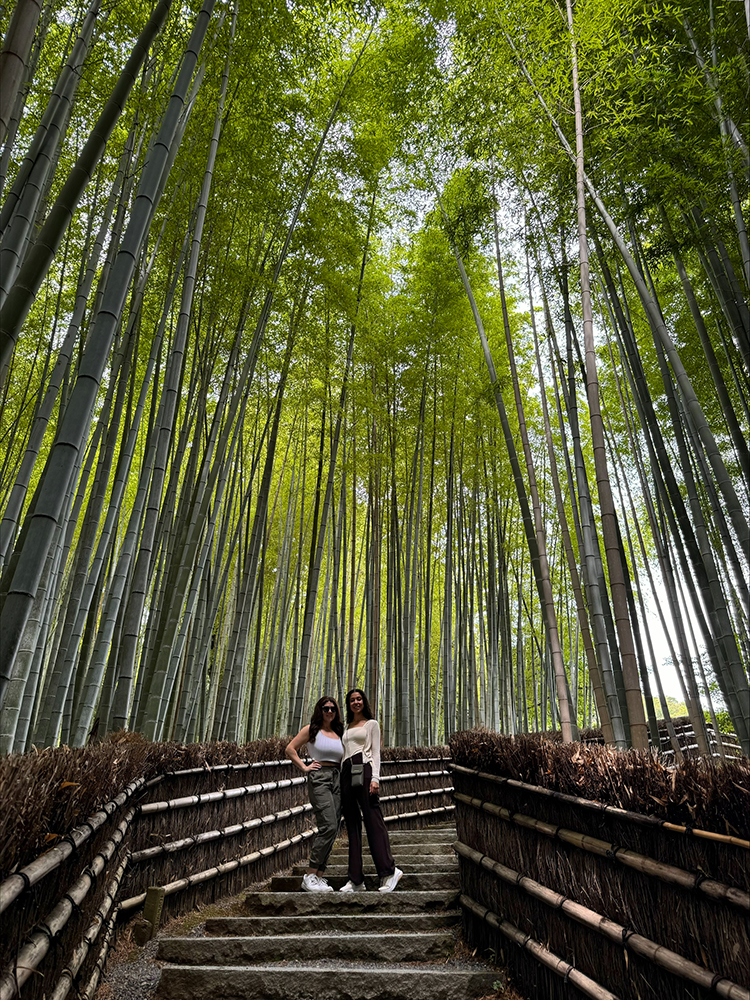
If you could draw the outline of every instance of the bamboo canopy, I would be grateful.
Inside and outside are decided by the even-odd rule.
[[[750,186],[747,3],[680,1],[677,6],[581,0],[561,11],[551,0],[454,0],[446,5],[267,3],[250,9],[243,0],[101,6],[100,0],[23,0],[0,15],[0,625],[0,754],[84,744],[124,730],[157,742],[250,741],[298,731],[319,697],[361,686],[375,706],[386,746],[431,745],[478,724],[508,734],[558,730],[571,742],[593,729],[619,750],[669,747],[677,764],[686,755],[674,719],[687,716],[698,754],[729,755],[721,731],[750,755]]]

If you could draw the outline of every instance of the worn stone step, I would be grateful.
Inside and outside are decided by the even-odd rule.
[[[400,829],[391,824],[387,824],[390,839],[400,841],[405,843],[409,842],[416,843],[426,843],[432,841],[436,843],[442,843],[454,839],[456,835],[455,828],[448,828],[438,829],[428,828],[420,830],[408,829]],[[345,825],[342,830],[342,835],[346,836]],[[366,836],[366,830],[363,829],[363,836]]]
[[[416,857],[415,860],[432,861],[436,859],[456,858],[452,844],[442,844],[440,845],[392,845],[392,853],[395,859]],[[336,846],[330,854],[330,863],[344,863],[348,857],[348,844],[342,847]],[[362,846],[363,856],[369,857],[369,847],[365,841]]]
[[[400,887],[393,893],[370,892],[355,893],[263,892],[249,892],[245,898],[245,911],[252,916],[288,916],[314,914],[345,913],[408,913],[431,912],[454,909],[457,905],[459,893],[457,888],[434,889],[425,891],[402,891]]]
[[[237,965],[248,963],[288,961],[292,957],[297,961],[340,959],[368,962],[391,962],[438,961],[452,955],[455,949],[455,938],[448,930],[443,932],[390,934],[364,933],[312,935],[308,933],[242,937],[232,936],[204,938],[164,938],[159,940],[158,959],[182,965]]]
[[[364,969],[355,964],[329,961],[324,967],[314,965],[258,966],[164,966],[156,995],[157,1000],[279,1000],[473,1000],[492,992],[497,973],[491,971],[468,969],[395,966],[378,969]]]
[[[395,848],[391,851],[395,863],[404,870],[413,870],[413,865],[428,865],[438,869],[444,870],[448,867],[452,867],[458,860],[454,853],[436,854],[412,853],[406,854]],[[328,859],[327,866],[342,865],[348,865],[348,851],[332,852]],[[362,857],[365,867],[375,871],[375,864],[368,849],[364,846],[362,852]],[[302,865],[306,863],[306,857],[298,864]]]
[[[420,847],[414,847],[409,844],[391,845],[391,853],[397,862],[400,858],[408,863],[410,857],[417,861],[422,861],[426,864],[431,863],[438,863],[456,858],[456,853],[450,845],[445,845],[445,850],[441,845],[428,848]],[[334,847],[329,856],[329,864],[335,864],[340,865],[345,864],[349,854],[349,847]],[[365,842],[362,846],[362,857],[367,858],[371,857],[369,848]]]
[[[366,929],[375,934],[398,932],[431,932],[457,925],[461,920],[461,910],[448,910],[435,913],[395,913],[341,914],[326,912],[323,928],[317,929],[308,915],[296,916],[220,917],[208,918],[205,927],[206,934],[220,936],[263,936],[301,933],[317,936],[321,934],[344,934],[356,933]]]
[[[440,831],[428,830],[389,830],[389,839],[392,844],[427,844],[431,843],[440,844],[450,843],[456,839],[455,827],[453,830],[448,829]]]
[[[400,842],[391,840],[391,849],[394,856],[401,853],[408,854],[427,854],[431,855],[450,854],[454,853],[453,845],[456,840],[455,835],[448,840],[439,842]],[[333,848],[333,852],[348,852],[348,842],[345,838],[337,841]],[[369,845],[367,839],[363,837],[362,848],[364,853],[369,853]]]
[[[398,883],[397,892],[410,891],[420,891],[440,889],[454,889],[458,892],[459,884],[459,878],[458,871],[418,873],[413,873],[406,871]],[[297,892],[301,890],[303,877],[296,875],[290,876],[277,876],[272,878],[269,887],[269,892]],[[329,884],[334,890],[340,889],[347,881],[347,875],[326,877]],[[368,891],[375,891],[379,888],[380,880],[377,875],[365,875],[365,883]],[[319,893],[309,893],[313,895],[322,895]]]
[[[458,856],[452,845],[456,842],[455,837],[450,844],[428,845],[404,845],[391,843],[391,853],[394,858],[411,858],[415,861],[420,861],[424,858],[430,860],[438,858],[453,858]],[[331,864],[336,858],[347,859],[350,845],[345,841],[339,841],[335,845],[330,854]],[[367,858],[372,856],[368,840],[363,840],[361,847],[363,857]]]
[[[439,856],[438,860],[425,863],[425,858],[420,858],[419,864],[405,861],[396,862],[399,868],[412,874],[421,874],[437,872],[449,872],[458,871],[458,860],[445,856]],[[347,876],[348,867],[346,863],[328,864],[325,873],[326,878],[341,876]],[[307,865],[297,865],[292,868],[292,875],[303,875],[309,870]],[[365,874],[376,875],[372,863],[365,860],[364,865]]]

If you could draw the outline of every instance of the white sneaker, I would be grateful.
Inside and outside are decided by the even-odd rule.
[[[310,892],[333,892],[332,887],[328,884],[326,880],[314,874],[307,873],[303,876],[302,883],[302,890]]]
[[[364,882],[358,885],[353,883],[351,880],[348,880],[346,884],[339,889],[340,892],[352,893],[353,892],[362,892],[366,891],[366,887]]]
[[[383,878],[379,890],[381,892],[392,892],[396,887],[403,874],[402,870],[396,867],[393,873],[389,876]]]

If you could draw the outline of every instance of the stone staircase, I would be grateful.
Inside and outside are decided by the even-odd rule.
[[[458,867],[451,845],[456,836],[454,827],[434,827],[426,830],[390,832],[392,851],[397,864],[405,873],[394,893],[379,893],[377,876],[366,874],[367,893],[309,893],[301,891],[302,866],[294,869],[294,875],[272,878],[268,891],[247,893],[247,916],[208,919],[204,938],[161,938],[158,957],[165,964],[156,996],[159,1000],[347,1000],[474,1000],[492,993],[499,973],[467,959],[454,960],[460,921]],[[325,876],[336,890],[346,881],[346,843],[336,845]],[[373,868],[365,845],[365,870]]]

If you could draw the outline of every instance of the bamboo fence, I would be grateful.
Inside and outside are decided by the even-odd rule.
[[[671,821],[671,803],[657,796],[651,813],[622,807],[623,795],[635,800],[641,791],[615,787],[629,775],[627,756],[596,747],[578,751],[577,765],[586,773],[587,791],[599,781],[603,802],[544,785],[568,786],[569,765],[576,750],[559,744],[542,748],[525,739],[510,741],[477,730],[452,740],[457,833],[465,934],[469,942],[507,962],[530,995],[549,997],[692,1000],[718,996],[736,1000],[750,1000],[750,844],[747,807],[742,825],[742,806],[750,793],[748,762],[714,763],[705,773],[707,786],[700,809],[715,820],[725,798],[729,832]],[[691,760],[668,774],[676,794],[696,764]],[[642,779],[644,789],[661,778],[658,761],[653,762],[654,772]],[[613,761],[605,782],[604,763],[611,752]],[[723,782],[731,779],[736,797],[727,794]],[[645,758],[640,765],[645,772],[652,766]]]
[[[206,750],[162,745],[161,759],[170,764],[183,760],[196,766],[155,771],[156,751],[145,757],[139,745],[135,755],[144,772],[133,778],[131,760],[119,772],[128,776],[128,784],[74,825],[65,836],[45,836],[37,817],[59,817],[60,764],[50,757],[40,761],[28,756],[29,769],[42,777],[35,797],[50,799],[45,809],[36,800],[24,815],[22,798],[17,799],[17,810],[26,820],[29,841],[53,842],[50,849],[31,859],[19,840],[15,860],[5,853],[0,888],[0,999],[63,1000],[67,997],[93,998],[106,964],[107,953],[115,940],[118,922],[140,912],[150,886],[164,888],[163,915],[175,915],[267,878],[274,871],[298,863],[307,853],[316,828],[304,778],[279,753],[284,741],[250,743],[246,748],[220,744]],[[394,748],[383,751],[381,800],[387,824],[415,829],[453,816],[454,808],[446,748]],[[109,748],[89,748],[79,757],[61,747],[62,760],[98,776],[100,757],[116,771]],[[12,788],[6,780],[1,789],[14,802]],[[5,766],[19,768],[18,759]]]
[[[743,756],[739,740],[734,733],[715,731],[712,723],[706,722],[706,731],[710,756],[718,758],[734,758]],[[702,757],[693,725],[688,716],[671,718],[672,726],[683,757]],[[663,761],[671,762],[674,758],[674,750],[667,722],[660,718],[657,722],[660,745],[660,754]],[[591,745],[605,745],[604,733],[600,727],[580,729],[579,739],[582,744]],[[560,730],[548,730],[534,735],[552,743],[560,742],[562,738]]]

